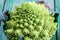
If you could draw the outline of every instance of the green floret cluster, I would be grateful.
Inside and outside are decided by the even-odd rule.
[[[48,10],[45,6],[44,4],[38,4],[34,2],[27,2],[23,3],[21,5],[17,6],[16,5],[14,10],[9,12],[10,14],[10,19],[8,22],[7,20],[5,24],[7,25],[6,28],[8,29],[4,30],[4,31],[7,36],[9,40],[19,40],[20,34],[24,39],[25,40],[50,40],[52,38],[56,31],[57,27],[56,28],[57,23],[55,22],[54,21],[54,17],[51,16],[49,11]]]

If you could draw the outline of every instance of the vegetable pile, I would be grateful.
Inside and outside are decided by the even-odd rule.
[[[10,14],[10,20],[8,21],[6,21],[5,25],[6,23],[6,30],[4,30],[4,31],[7,36],[9,40],[19,40],[19,39],[21,35],[24,39],[25,40],[50,40],[53,36],[55,33],[57,29],[56,25],[58,24],[55,22],[54,21],[54,17],[53,17],[45,6],[44,4],[38,4],[34,2],[26,2],[24,3],[23,3],[19,6],[15,6],[15,9],[14,10],[9,12]]]

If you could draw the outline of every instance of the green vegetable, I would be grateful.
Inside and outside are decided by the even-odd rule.
[[[15,9],[14,10],[9,12],[10,14],[10,19],[8,22],[7,20],[5,24],[8,25],[6,27],[8,28],[5,30],[4,31],[7,36],[9,40],[19,40],[20,35],[22,35],[23,38],[24,36],[24,40],[50,40],[53,36],[55,33],[57,29],[56,25],[58,24],[55,22],[54,21],[54,17],[52,17],[52,16],[48,10],[45,6],[44,4],[38,4],[34,2],[25,2],[27,3],[23,3],[19,6],[15,6]]]

